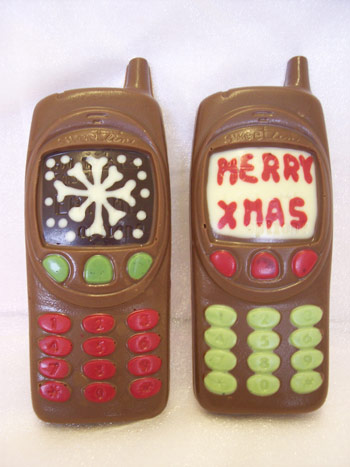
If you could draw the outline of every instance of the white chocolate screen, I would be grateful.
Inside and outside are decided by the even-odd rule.
[[[317,215],[317,197],[315,163],[314,157],[309,152],[287,148],[262,147],[246,147],[233,149],[212,154],[209,160],[207,188],[207,203],[210,225],[214,236],[226,236],[239,238],[269,240],[306,239],[311,238],[314,234]]]

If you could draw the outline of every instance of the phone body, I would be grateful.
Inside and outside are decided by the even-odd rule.
[[[210,96],[202,102],[198,110],[193,151],[191,179],[193,349],[195,394],[201,405],[209,411],[227,414],[256,413],[294,413],[311,411],[319,407],[326,398],[328,383],[328,328],[332,233],[332,199],[330,166],[326,133],[321,104],[310,92],[307,64],[305,57],[295,57],[288,62],[285,87],[256,87],[235,89]]]
[[[168,166],[164,130],[160,108],[153,97],[149,67],[145,59],[137,58],[129,62],[124,88],[79,89],[49,96],[38,103],[34,112],[30,136],[26,172],[26,236],[30,334],[31,387],[34,410],[42,420],[60,423],[85,423],[126,421],[152,417],[164,410],[168,395],[169,366],[168,361],[170,271],[170,203]]]

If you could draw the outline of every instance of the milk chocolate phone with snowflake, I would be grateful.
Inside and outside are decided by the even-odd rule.
[[[154,416],[165,407],[168,393],[168,335],[170,252],[170,204],[167,155],[161,112],[152,94],[150,72],[146,60],[137,58],[131,61],[127,69],[125,85],[123,89],[80,89],[50,96],[40,102],[34,112],[29,145],[26,175],[26,236],[30,329],[31,380],[33,406],[38,416],[46,421],[65,423],[85,423],[135,420]]]
[[[306,58],[296,57],[289,61],[285,87],[263,87],[235,89],[208,97],[202,102],[198,113],[192,164],[192,244],[193,278],[194,366],[195,392],[200,403],[209,410],[222,413],[283,413],[308,411],[319,407],[326,397],[328,380],[328,318],[332,231],[331,180],[327,141],[322,110],[318,100],[310,93]]]

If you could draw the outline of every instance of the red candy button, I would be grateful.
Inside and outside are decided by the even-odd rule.
[[[84,395],[86,399],[92,402],[99,403],[107,402],[111,400],[115,397],[116,393],[115,387],[107,383],[92,383],[85,387],[84,391]]]
[[[129,315],[127,319],[128,326],[135,331],[144,331],[149,330],[155,327],[159,320],[159,316],[158,312],[152,309],[142,309],[134,312]]]
[[[133,381],[130,386],[130,391],[133,396],[138,399],[143,399],[151,397],[155,395],[160,391],[162,383],[159,379],[151,378],[144,378]]]
[[[65,378],[69,373],[70,368],[68,363],[64,360],[52,358],[45,358],[39,362],[39,372],[44,376],[51,378],[58,379]]]
[[[153,374],[157,372],[161,368],[162,361],[159,357],[152,355],[146,356],[138,356],[132,359],[128,363],[128,369],[130,373],[136,376],[143,376]]]
[[[61,334],[66,332],[71,328],[71,323],[70,319],[66,316],[61,314],[53,313],[49,313],[47,314],[41,315],[38,319],[39,326],[44,330],[48,332],[56,333],[57,334]]]
[[[277,261],[275,257],[271,254],[267,252],[262,252],[255,255],[252,262],[251,267],[251,273],[254,278],[259,279],[271,279],[277,277],[279,273],[279,266]]]
[[[115,364],[108,360],[93,360],[84,364],[83,369],[84,374],[91,379],[98,380],[102,380],[107,379],[113,377],[116,371]]]
[[[292,271],[297,277],[301,278],[309,274],[315,265],[317,261],[318,257],[317,253],[312,250],[301,250],[293,256],[292,265]]]
[[[149,352],[157,348],[160,342],[160,335],[153,333],[145,333],[139,334],[133,336],[129,338],[128,342],[128,346],[131,351],[135,353],[144,353]]]
[[[104,337],[94,337],[86,340],[83,344],[83,348],[86,353],[92,356],[101,357],[109,355],[114,352],[115,348],[115,342],[112,338]]]
[[[233,256],[229,252],[224,250],[220,250],[215,252],[210,255],[210,260],[216,269],[223,275],[227,277],[232,277],[236,271],[236,262]]]
[[[62,337],[54,336],[49,336],[40,340],[38,344],[40,349],[45,353],[52,356],[64,356],[68,355],[71,351],[73,347],[71,341],[66,338]]]
[[[96,334],[108,332],[114,327],[115,322],[114,318],[110,315],[104,314],[94,314],[96,315],[91,315],[85,318],[82,323],[84,328],[87,332]]]
[[[65,384],[58,382],[46,382],[39,385],[39,391],[41,396],[46,399],[53,402],[63,402],[67,401],[70,397],[71,393],[69,389]]]

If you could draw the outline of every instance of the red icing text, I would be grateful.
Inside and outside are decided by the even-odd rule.
[[[273,198],[267,205],[266,213],[264,216],[262,199],[251,200],[245,199],[243,203],[244,209],[244,226],[248,226],[255,223],[259,228],[264,222],[269,230],[275,223],[279,224],[282,228],[285,224],[285,215],[280,200],[277,198]],[[304,227],[308,219],[306,213],[298,208],[302,207],[306,204],[303,199],[299,197],[295,197],[289,200],[289,213],[292,218],[290,221],[290,225],[296,229],[300,229]],[[235,214],[237,203],[233,202],[227,204],[223,201],[219,201],[218,204],[225,212],[218,222],[218,228],[223,229],[227,224],[231,230],[235,229],[237,222],[235,218]]]
[[[259,177],[266,182],[272,180],[277,184],[283,179],[287,180],[291,179],[297,183],[302,176],[307,184],[311,184],[313,180],[311,172],[313,161],[313,156],[304,157],[302,154],[298,158],[288,153],[284,154],[283,159],[283,166],[281,166],[277,157],[271,153],[265,153],[262,155],[263,163],[263,169],[261,174],[251,173],[255,170],[254,161],[254,156],[251,154],[245,154],[238,158],[232,158],[230,162],[224,158],[220,158],[218,162],[217,181],[218,185],[222,185],[226,171],[229,173],[229,181],[230,185],[234,185],[239,179],[247,183],[258,183]]]

